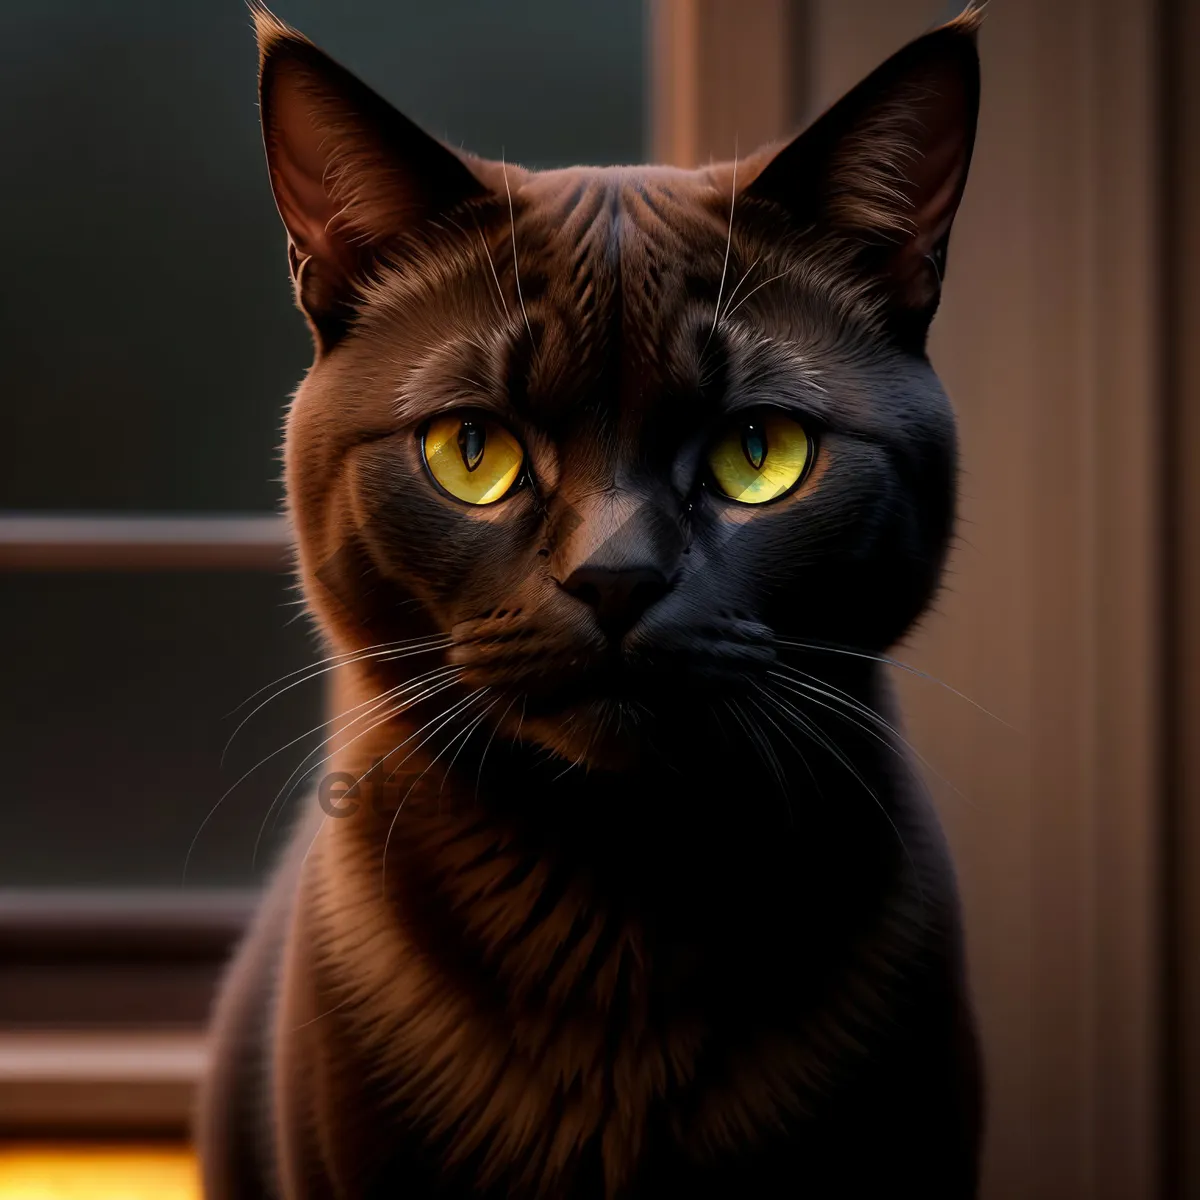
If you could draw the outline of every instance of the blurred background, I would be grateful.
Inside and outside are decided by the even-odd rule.
[[[283,408],[309,361],[308,333],[291,305],[282,234],[261,160],[251,26],[242,0],[44,0],[36,5],[0,0],[0,263],[0,756],[0,1196],[60,1196],[47,1173],[73,1161],[96,1196],[189,1195],[186,1124],[213,983],[255,900],[303,756],[318,744],[325,680],[302,672],[321,655],[289,577],[277,458]],[[944,595],[899,656],[923,675],[898,670],[912,740],[925,757],[959,865],[991,1085],[986,1198],[1175,1200],[1200,1194],[1200,735],[1200,450],[1200,4],[1191,0],[992,0],[981,38],[985,96],[976,153],[930,352],[959,411],[964,449],[963,520]],[[791,132],[912,36],[958,9],[932,0],[459,0],[277,0],[274,9],[432,132],[481,153],[533,166],[663,160],[690,166]]]

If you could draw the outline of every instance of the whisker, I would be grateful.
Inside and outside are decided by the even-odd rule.
[[[502,153],[502,169],[509,209],[515,283],[521,310],[531,344],[534,344],[532,332],[522,293],[519,274],[518,260],[512,197],[507,174],[506,164]]]
[[[787,795],[787,783],[780,763],[766,733],[747,716],[747,720],[753,730],[756,740],[763,750],[769,765],[779,785],[780,790],[786,801]],[[738,712],[742,711],[741,704],[737,704]]]
[[[456,667],[443,667],[425,675],[407,686],[404,690],[427,683],[425,690],[393,707],[376,721],[305,770],[306,765],[328,744],[324,742],[309,753],[293,771],[275,796],[267,813],[268,818],[278,805],[280,815],[304,777],[326,765],[343,749],[366,736],[417,704],[454,686],[461,669]],[[367,776],[363,775],[350,786],[357,786]],[[438,675],[436,681],[431,680],[432,675]],[[345,728],[351,728],[357,721]]]
[[[227,741],[219,761],[222,767],[233,742],[244,727],[262,709],[294,688],[342,667],[372,660],[394,661],[420,654],[431,652],[449,645],[452,639],[445,635],[436,635],[437,640],[429,644],[414,648],[398,649],[395,644],[369,652],[365,650],[346,656],[335,656],[345,660],[314,668],[306,667],[301,670],[311,671],[265,698],[241,720]],[[265,688],[254,694],[259,695]]]
[[[890,733],[916,753],[915,749],[897,728],[851,693],[834,685],[821,677],[798,669],[781,662],[766,674],[785,678],[804,687],[811,687],[832,699],[839,699],[847,705]]]
[[[720,718],[720,713],[716,706],[709,704],[708,710],[719,730],[723,741],[726,745],[730,744],[731,739],[727,730]]]
[[[494,701],[475,718],[465,732],[464,740],[448,765],[439,790],[439,796],[443,792],[447,780],[453,769],[459,755],[465,747],[473,732],[495,706],[499,703],[499,699]]]
[[[227,798],[247,779],[269,761],[298,742],[317,733],[327,726],[372,703],[372,700],[367,700],[310,729],[266,755],[236,780],[216,801],[197,828],[185,857],[183,872],[183,882],[185,883],[191,856],[199,838],[210,821]],[[257,851],[258,842],[254,844]],[[267,817],[271,812],[269,808]]]
[[[423,689],[416,695],[403,700],[392,709],[383,719],[385,721],[401,714],[417,704],[453,686],[461,678],[462,668],[451,665],[439,667],[424,673],[408,683],[402,690],[407,693],[416,688]],[[337,750],[341,750],[359,740],[365,734],[361,732]],[[331,760],[338,751],[334,751],[311,769],[315,769]],[[305,765],[303,761],[296,770],[301,771]],[[309,758],[320,750],[319,746],[316,751],[310,752]]]
[[[586,759],[592,748],[600,742],[608,715],[608,710],[604,710],[604,715],[600,722],[594,722],[587,738],[584,748],[576,765],[582,764]]]
[[[722,312],[720,320],[723,321],[728,314],[729,309],[743,284],[750,278],[761,261],[763,256],[759,255],[751,264],[749,268],[744,272],[731,292],[729,297],[726,302],[725,310]]]
[[[450,721],[471,705],[476,699],[489,690],[487,687],[481,687],[440,714],[407,738],[385,756],[384,761],[436,721],[436,727],[412,749],[389,774],[392,774]],[[386,860],[391,837],[404,804],[415,786],[445,750],[447,746],[426,766],[413,782],[400,801],[389,825],[381,856],[381,888],[386,895]]]
[[[506,320],[511,320],[504,294],[498,276],[495,264],[482,229],[480,229],[479,234],[484,253],[487,259]]]
[[[309,612],[306,598],[296,602],[289,602],[300,605],[295,613],[293,614],[284,622],[282,627],[286,629],[302,620],[308,616]]]
[[[721,276],[712,325],[705,345],[705,349],[711,340],[716,328],[720,317],[721,305],[729,261],[732,238],[732,228],[737,196],[736,184],[738,159],[737,152],[737,143],[735,137],[735,152],[733,162],[730,211],[726,245]]]
[[[787,789],[782,771],[782,767],[772,749],[772,759],[776,762],[775,770],[780,782],[780,786],[790,823],[794,825],[795,821]],[[750,696],[749,701],[762,716],[783,736],[785,741],[795,749],[794,745],[768,711],[762,707],[756,698]]]
[[[472,377],[455,374],[450,374],[446,378],[465,384],[470,388],[481,393],[486,393],[488,389],[487,385],[481,381]]]
[[[806,757],[798,745],[791,740],[777,724],[776,726],[799,758],[811,780],[818,796],[825,802],[825,796],[816,775]],[[763,688],[760,693],[762,698],[771,703],[786,717],[790,715],[787,711],[787,706],[781,703],[779,699],[770,688]]]
[[[582,756],[571,761],[556,775],[552,778],[551,782],[556,783],[569,773],[582,765],[583,761]],[[589,748],[591,743],[589,742]]]
[[[356,705],[339,716],[346,716],[360,708],[371,706],[367,710],[344,724],[330,736],[337,737],[351,729],[362,721],[368,719],[382,708],[387,706],[406,693],[424,682],[430,682],[432,677],[440,672],[455,669],[453,668],[436,668],[411,681],[393,688],[362,704]],[[261,822],[252,852],[252,866],[256,866],[257,856],[262,839],[267,830],[267,825],[280,802],[283,789],[277,793]],[[398,708],[386,715],[380,723],[384,723],[404,710],[404,706],[412,703],[406,702]],[[327,743],[327,739],[313,751],[318,751]],[[284,789],[290,783],[295,773],[285,782]],[[272,832],[277,824],[277,819],[271,823]],[[378,724],[371,727],[378,728]]]
[[[302,870],[326,825],[329,819],[329,814],[324,814],[301,860],[300,869]]]
[[[264,692],[269,690],[277,685],[319,666],[339,660],[349,660],[364,654],[410,646],[419,642],[442,638],[449,640],[449,635],[424,635],[414,638],[375,644],[352,651],[340,652],[329,655],[296,669],[261,687],[237,705],[225,717],[231,717]]]
[[[751,744],[758,747],[763,753],[768,762],[783,794],[786,799],[786,784],[781,773],[779,765],[769,744],[763,740],[761,733],[747,718],[736,701],[728,698],[724,701],[736,719],[746,732]]]
[[[346,1007],[353,1000],[353,996],[346,996],[342,1001],[314,1017],[292,1028],[291,1033],[297,1033]]]
[[[869,787],[859,771],[836,745],[837,744],[825,737],[822,743],[853,775],[856,780],[866,789],[870,791]],[[823,733],[812,717],[804,717],[796,710],[797,718],[803,720],[805,728],[811,732],[816,731]],[[798,691],[784,683],[784,689],[795,695],[803,696],[808,699],[813,699],[806,693]],[[813,700],[819,707],[830,708],[819,701]],[[880,736],[872,731],[867,732],[873,732],[873,736]],[[876,796],[876,803],[880,802]]]
[[[479,790],[485,761],[497,731],[504,721],[516,700],[518,696],[514,695],[503,713],[493,728],[481,756],[477,774],[475,790],[475,799],[478,803]]]
[[[823,746],[852,776],[872,800],[891,828],[908,863],[923,904],[926,898],[920,879],[920,874],[897,825],[875,791],[870,786],[850,760],[831,738],[830,739],[815,721],[802,715],[792,708],[793,715],[803,730],[819,745]]]
[[[351,784],[351,788],[356,787],[366,779],[374,771],[378,769],[399,750],[445,713],[461,707],[466,701],[455,701],[451,706],[411,733],[385,755],[376,761]],[[461,669],[456,668],[458,675],[444,683],[440,683],[428,689],[420,696],[405,707],[409,708],[414,707],[416,703],[440,694],[456,685],[461,679]],[[386,781],[390,781],[396,770],[412,755],[410,751],[388,774]],[[413,749],[419,749],[423,742]],[[407,710],[402,707],[398,712]],[[475,695],[481,689],[476,689]]]
[[[739,301],[737,305],[726,311],[723,319],[728,319],[759,290],[767,286],[771,283],[783,278],[791,273],[791,269],[779,273],[761,282],[753,288]]]
[[[876,654],[850,648],[828,644],[777,638],[777,644],[802,650],[837,654],[876,662],[894,667],[935,684],[968,703],[987,716],[1011,731],[1020,734],[1019,730],[979,703],[942,680],[908,664],[886,655]]]
[[[806,694],[813,693],[825,696],[835,704],[839,703],[852,712],[860,714],[873,724],[885,730],[900,742],[923,766],[971,807],[977,807],[964,793],[929,762],[902,732],[852,695],[829,684],[824,680],[793,668],[780,664],[789,675],[781,675],[779,671],[772,670],[767,674],[786,679],[792,684],[805,689]],[[901,758],[903,754],[899,747],[862,722],[854,718],[847,712],[814,699],[813,702],[828,709],[878,740]],[[798,675],[806,678],[793,678]]]

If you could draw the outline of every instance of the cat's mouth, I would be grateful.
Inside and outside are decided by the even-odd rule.
[[[650,758],[671,757],[695,747],[696,730],[708,727],[710,713],[724,710],[726,702],[756,687],[776,659],[772,631],[746,619],[711,621],[712,628],[681,630],[677,636],[615,644],[599,638],[587,642],[549,637],[534,626],[494,619],[455,628],[449,661],[463,670],[462,683],[469,688],[488,688],[509,718],[503,724],[510,737],[543,747],[570,762],[616,770],[633,769]]]
[[[587,706],[628,707],[651,711],[685,709],[753,685],[755,679],[774,663],[775,651],[769,635],[750,640],[717,638],[688,639],[672,646],[663,645],[630,654],[615,646],[557,646],[519,630],[501,636],[467,637],[455,643],[448,661],[463,668],[463,683],[473,687],[486,687],[521,695],[526,713],[550,716]]]
[[[518,694],[527,720],[545,719],[624,722],[628,718],[631,733],[640,726],[657,727],[689,722],[691,715],[754,687],[757,674],[755,670],[731,669],[701,671],[663,668],[657,669],[638,668],[612,657],[586,670],[553,679],[525,679],[491,684]]]
[[[695,646],[649,657],[616,653],[587,654],[577,648],[555,650],[543,645],[516,655],[514,638],[500,651],[480,649],[479,656],[461,644],[450,657],[464,667],[463,685],[492,690],[505,716],[500,724],[508,736],[526,744],[540,746],[570,764],[586,764],[590,769],[635,770],[652,761],[671,760],[695,750],[697,731],[712,726],[711,713],[724,711],[726,702],[755,687],[763,671],[774,659],[774,651],[765,645],[709,645],[707,653]]]
[[[616,660],[610,660],[582,673],[556,681],[551,685],[526,689],[528,714],[538,716],[552,716],[591,706],[622,708],[649,708],[661,699],[661,687],[656,688],[651,681],[624,667]]]

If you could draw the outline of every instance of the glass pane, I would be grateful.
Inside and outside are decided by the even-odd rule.
[[[11,574],[0,576],[0,659],[4,665],[0,709],[0,760],[4,765],[0,817],[0,886],[179,886],[189,846],[199,830],[186,881],[196,885],[246,884],[261,878],[264,859],[287,826],[287,812],[264,843],[257,871],[251,866],[255,839],[272,800],[292,769],[319,740],[316,735],[276,755],[223,802],[201,831],[201,823],[225,790],[255,763],[323,720],[320,679],[291,688],[255,715],[238,735],[222,768],[221,751],[240,720],[267,692],[235,716],[227,715],[256,690],[322,655],[305,619],[298,618],[290,578],[261,572]]]
[[[0,190],[0,252],[6,277],[0,292],[0,508],[258,510],[276,505],[277,451],[282,405],[308,362],[308,336],[291,306],[282,235],[267,183],[257,122],[254,47],[245,0],[180,0],[160,5],[138,0],[41,0],[35,4],[0,0],[0,136],[8,185]],[[276,9],[432,131],[482,152],[536,165],[640,159],[643,145],[643,18],[641,0],[608,0],[601,5],[481,0],[277,0]]]

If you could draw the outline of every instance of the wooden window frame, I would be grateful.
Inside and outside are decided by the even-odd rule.
[[[230,889],[120,892],[111,890],[68,891],[39,889],[0,892],[0,1133],[10,1136],[34,1133],[139,1134],[186,1136],[196,1082],[205,1053],[204,1027],[216,984],[255,907],[257,892]]]
[[[1166,325],[1164,340],[1167,381],[1165,500],[1168,517],[1166,634],[1169,644],[1167,763],[1170,803],[1165,837],[1170,903],[1168,925],[1166,1067],[1167,1102],[1166,1193],[1172,1200],[1187,1200],[1200,1194],[1200,1013],[1200,876],[1200,737],[1200,543],[1200,476],[1194,467],[1200,447],[1200,199],[1200,1],[1163,0],[1163,36],[1166,58],[1162,79],[1165,144],[1163,226]]]
[[[0,1133],[7,1135],[52,1134],[187,1136],[196,1084],[205,1054],[204,1029],[216,984],[252,913],[257,893],[252,890],[193,888],[176,890],[46,889],[0,890]],[[0,512],[0,572],[286,571],[292,563],[292,537],[288,518],[273,514],[73,514]]]
[[[287,518],[270,514],[210,514],[184,515],[147,514],[109,515],[70,515],[0,512],[0,571],[93,570],[250,570],[277,571],[286,569],[290,560],[291,536]]]

